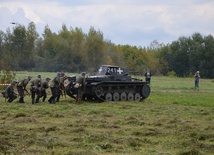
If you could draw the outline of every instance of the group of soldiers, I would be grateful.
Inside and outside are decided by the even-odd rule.
[[[10,103],[14,101],[19,95],[19,103],[25,103],[24,99],[25,95],[25,92],[31,95],[31,100],[32,104],[39,103],[40,98],[42,98],[42,102],[46,101],[47,95],[46,89],[50,87],[51,92],[51,96],[48,100],[49,103],[54,104],[60,100],[60,96],[62,96],[66,94],[66,90],[65,85],[64,86],[65,80],[69,78],[63,73],[65,72],[59,72],[52,80],[48,77],[43,81],[42,82],[42,77],[43,76],[39,75],[34,79],[32,81],[32,77],[30,76],[18,82],[14,81],[6,88],[4,92],[2,92],[4,98],[5,97],[6,98],[8,103]],[[76,87],[77,91],[77,96],[72,96],[74,95],[69,92],[70,96],[76,99],[76,102],[81,103],[83,92],[85,88],[85,73],[84,71],[80,77],[76,79],[76,85],[80,84],[78,85],[80,86]],[[26,88],[29,83],[30,83],[30,93]],[[15,86],[17,89],[18,93],[15,92]],[[70,91],[70,86],[67,90]]]

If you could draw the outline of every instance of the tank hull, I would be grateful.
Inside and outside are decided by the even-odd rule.
[[[140,101],[148,97],[149,97],[151,91],[148,83],[140,79],[133,78],[129,76],[127,71],[117,66],[116,66],[105,65],[101,66],[98,73],[93,76],[89,76],[85,78],[86,83],[85,86],[85,90],[83,94],[83,100],[96,101]],[[75,77],[71,78],[71,83],[69,84],[69,88],[67,89],[69,94],[72,98],[75,98],[77,91],[74,87],[76,77],[74,78]]]

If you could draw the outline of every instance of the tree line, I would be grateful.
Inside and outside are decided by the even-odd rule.
[[[203,36],[199,33],[195,33],[189,37],[181,37],[169,44],[165,45],[160,43],[155,40],[147,47],[139,47],[127,45],[117,45],[104,38],[103,33],[99,30],[94,29],[94,27],[90,27],[88,33],[84,33],[81,28],[68,27],[64,24],[58,33],[52,32],[49,26],[45,26],[42,36],[40,36],[36,30],[36,25],[32,22],[26,27],[20,24],[15,25],[12,30],[7,28],[6,32],[0,30],[0,70],[6,70],[21,71],[25,70],[32,71],[41,71],[56,72],[60,71],[69,72],[79,72],[83,71],[92,72],[96,70],[101,64],[117,65],[142,74],[147,71],[151,71],[152,75],[167,75],[173,71],[179,77],[193,76],[191,75],[199,69],[202,77],[213,78],[214,76],[214,40],[213,35]]]

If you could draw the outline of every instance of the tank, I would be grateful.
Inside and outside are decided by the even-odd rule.
[[[141,79],[132,78],[129,74],[129,71],[126,69],[118,67],[120,66],[105,65],[101,65],[97,73],[86,77],[86,89],[83,96],[84,96],[84,100],[95,101],[140,101],[150,96],[150,88],[149,84]],[[72,77],[70,81],[70,85],[67,90],[69,90],[69,93],[72,94],[71,97],[74,98],[76,91],[74,87],[75,83],[75,78],[77,77]]]

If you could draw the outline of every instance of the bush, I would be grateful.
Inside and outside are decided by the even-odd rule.
[[[169,71],[167,74],[167,76],[172,77],[177,77],[176,73],[172,70],[173,71]]]
[[[0,84],[6,84],[11,83],[12,80],[15,79],[16,74],[12,71],[11,72],[8,68],[7,70],[0,71]],[[6,89],[7,86],[0,86],[0,90]]]

